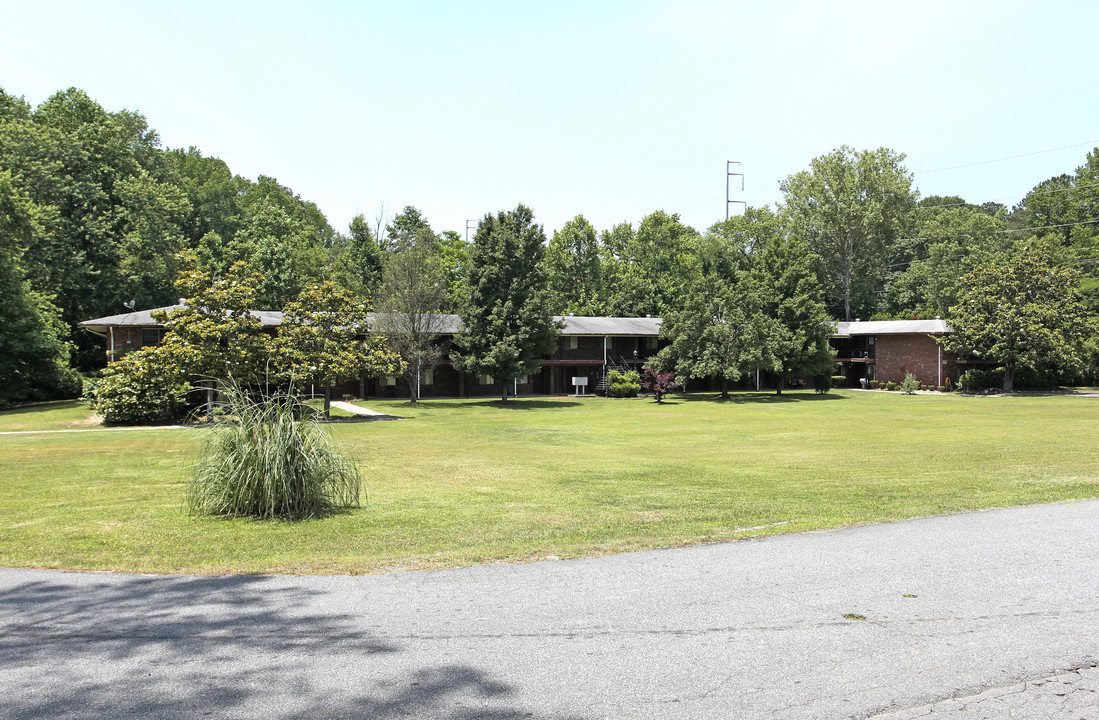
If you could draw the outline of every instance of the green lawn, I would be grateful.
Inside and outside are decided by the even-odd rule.
[[[1099,399],[1071,397],[973,397],[839,391],[825,396],[798,392],[781,397],[747,395],[724,403],[700,396],[656,405],[649,399],[520,399],[503,406],[490,400],[432,401],[413,409],[397,401],[369,401],[367,406],[405,420],[333,423],[332,432],[360,458],[368,494],[362,508],[303,523],[188,517],[183,499],[188,470],[205,429],[0,435],[0,565],[155,572],[238,573],[362,573],[556,557],[574,557],[898,519],[991,507],[1099,497],[1095,442],[1099,435]],[[74,407],[42,404],[42,424],[58,426]],[[30,410],[14,419],[0,412],[0,426],[32,422]]]
[[[77,399],[60,401],[36,403],[0,411],[0,432],[96,428],[100,426],[100,420],[87,405]]]

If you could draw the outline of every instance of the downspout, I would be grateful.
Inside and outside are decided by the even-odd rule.
[[[113,326],[109,326],[109,358],[108,362],[112,362],[115,358],[114,356],[115,350],[115,346],[113,330]]]
[[[936,341],[937,348],[938,352],[938,378],[937,387],[941,387],[943,385],[942,374],[942,346]]]

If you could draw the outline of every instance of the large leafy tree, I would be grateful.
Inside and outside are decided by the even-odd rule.
[[[744,234],[752,238],[751,271],[753,286],[759,298],[762,356],[761,366],[778,375],[777,394],[781,394],[784,383],[800,378],[832,374],[833,356],[829,343],[832,328],[819,283],[812,267],[812,254],[804,241],[783,231],[777,218],[766,208],[761,210],[749,208],[738,221],[745,226]]]
[[[885,274],[885,260],[895,242],[902,237],[916,198],[911,176],[902,164],[904,156],[886,148],[860,151],[844,146],[811,161],[810,169],[788,177],[781,185],[785,198],[783,210],[790,232],[805,241],[815,256],[816,269],[826,295],[830,312],[847,320],[856,315],[869,315],[876,306],[876,295]]]
[[[397,250],[416,245],[423,245],[427,243],[437,243],[437,238],[429,223],[419,210],[413,206],[407,206],[392,219],[386,227],[386,238],[390,246]]]
[[[606,292],[603,275],[603,255],[595,228],[581,215],[577,215],[554,234],[548,245],[545,260],[551,308],[559,314],[602,315],[605,311],[604,296]]]
[[[470,244],[456,231],[445,231],[439,235],[438,255],[447,297],[445,308],[449,313],[460,313],[470,294]]]
[[[1004,391],[1013,390],[1015,372],[1020,366],[1042,371],[1080,367],[1084,342],[1097,331],[1094,322],[1088,318],[1078,292],[1080,273],[1057,262],[1050,246],[1035,244],[1025,247],[1008,261],[991,263],[977,268],[962,279],[958,303],[951,308],[949,319],[953,332],[945,341],[946,347],[952,351],[999,363],[1004,367]]]
[[[404,365],[404,374],[409,387],[410,403],[415,405],[419,400],[419,381],[423,373],[430,370],[442,360],[446,349],[440,343],[447,321],[440,311],[448,300],[444,277],[437,259],[429,246],[411,246],[395,254],[388,263],[376,305],[375,330],[384,335],[389,346],[398,354]]]
[[[160,203],[156,198],[171,195],[163,186],[167,176],[160,160],[159,139],[139,114],[128,111],[107,112],[81,91],[74,88],[54,95],[31,112],[24,102],[4,96],[5,111],[0,116],[0,170],[10,170],[13,185],[32,202],[42,232],[35,233],[25,256],[25,272],[37,290],[55,297],[67,325],[120,310],[123,302],[171,287],[145,274],[133,272],[142,262],[133,253],[140,245],[161,240],[156,234],[168,226],[168,237],[177,237],[170,216],[164,222],[149,223],[149,211]],[[78,364],[91,368],[103,360],[101,349],[90,335],[76,335]]]
[[[17,191],[8,172],[0,172],[0,378],[0,407],[5,407],[14,402],[51,397],[73,389],[67,386],[72,374],[68,367],[69,346],[65,339],[67,333],[60,319],[60,312],[47,297],[34,291],[23,270],[22,261],[25,249],[39,229],[30,199]]]
[[[729,382],[738,380],[763,362],[763,325],[758,289],[750,272],[745,245],[731,241],[727,235],[710,232],[698,244],[700,273],[687,289],[682,303],[664,315],[660,335],[670,342],[658,354],[654,362],[661,369],[675,371],[677,380],[685,384],[688,379],[720,378],[723,398],[729,398]]]
[[[356,299],[352,293],[328,281],[305,288],[298,298],[285,306],[276,344],[281,373],[299,387],[306,382],[321,384],[324,389],[324,415],[330,415],[331,385],[338,378],[356,377],[364,373],[372,375],[388,374],[400,370],[400,361],[382,339],[368,335],[368,304]]]
[[[540,357],[554,351],[558,328],[547,305],[543,261],[545,237],[542,227],[535,223],[532,211],[521,204],[511,211],[501,211],[495,216],[489,214],[480,220],[470,253],[470,299],[462,315],[464,329],[455,339],[457,350],[452,355],[453,362],[461,372],[490,375],[503,385],[502,400],[507,399],[507,382],[538,369]]]
[[[894,317],[945,317],[950,307],[956,303],[958,286],[962,277],[978,266],[1005,259],[1011,251],[1012,240],[1006,230],[1001,213],[990,215],[981,208],[961,202],[959,198],[932,198],[923,199],[914,213],[915,219],[913,237],[897,244],[891,258],[892,272],[885,296],[883,312]]]
[[[333,247],[333,274],[341,285],[352,291],[362,298],[373,298],[382,282],[386,259],[386,254],[379,244],[369,223],[363,215],[359,214],[350,221],[348,236],[338,236]]]
[[[605,284],[611,288],[607,309],[611,314],[629,316],[651,315],[664,316],[670,311],[680,306],[687,290],[698,274],[697,249],[697,231],[681,222],[678,215],[657,211],[645,217],[635,232],[628,224],[617,226],[604,236],[604,243],[608,257],[605,266]]]
[[[1083,164],[1072,174],[1064,174],[1045,181],[1035,186],[1013,211],[1012,215],[1026,227],[1033,229],[1036,237],[1078,250],[1081,258],[1094,258],[1099,252],[1099,147],[1089,152]]]
[[[207,386],[207,408],[212,409],[217,383],[231,379],[244,383],[269,380],[269,364],[273,350],[271,336],[264,332],[263,323],[253,311],[260,277],[250,272],[244,263],[235,263],[224,277],[215,277],[194,268],[193,258],[184,254],[180,259],[184,267],[176,286],[185,297],[182,306],[154,312],[152,317],[164,325],[165,333],[162,343],[148,349],[159,356],[157,367],[170,368],[182,378],[203,383]]]
[[[229,239],[239,231],[244,220],[241,200],[249,185],[249,181],[233,174],[225,162],[215,157],[205,157],[197,148],[191,147],[186,150],[173,148],[165,151],[163,160],[176,185],[186,194],[189,210],[181,226],[189,248],[194,249],[202,237],[215,232],[219,237]]]

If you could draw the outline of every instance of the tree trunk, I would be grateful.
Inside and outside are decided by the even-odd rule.
[[[722,384],[721,399],[729,399],[730,396],[728,390],[728,378],[723,375],[722,378]]]
[[[843,274],[844,296],[844,316],[845,321],[851,321],[851,289],[853,270],[852,264],[853,244],[849,233],[846,239],[845,246],[845,253]]]
[[[324,386],[324,404],[323,413],[326,420],[330,420],[331,394],[331,386],[327,382]]]
[[[501,401],[506,403],[507,399],[507,382],[506,380],[501,383],[502,385],[502,394]]]
[[[781,396],[784,384],[784,376],[780,371],[778,378],[776,389],[776,395]]]
[[[1005,364],[1004,371],[1004,379],[1003,388],[1004,392],[1013,392],[1014,364]]]

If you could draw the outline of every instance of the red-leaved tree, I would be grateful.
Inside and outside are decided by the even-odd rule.
[[[647,389],[652,391],[657,403],[661,403],[664,395],[681,386],[681,384],[675,380],[675,375],[673,371],[663,371],[655,370],[647,365],[644,368],[644,375],[642,381],[642,385]]]

